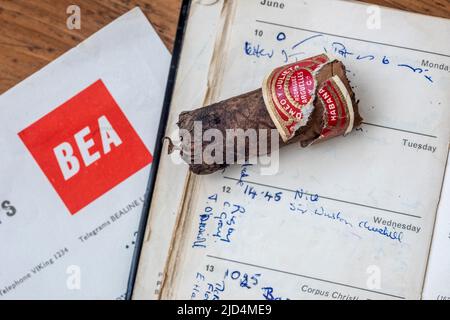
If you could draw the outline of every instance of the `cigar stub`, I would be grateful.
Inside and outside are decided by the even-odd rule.
[[[314,104],[316,97],[323,106],[323,127],[320,135],[314,142],[349,133],[353,129],[354,115],[353,106],[349,93],[339,77],[335,76],[328,79],[318,87],[317,75],[323,66],[334,60],[327,55],[323,54],[277,68],[270,73],[265,79],[262,87],[263,97],[267,110],[283,141],[286,142],[291,139],[300,128],[306,125],[314,108]]]
[[[262,87],[197,109],[181,112],[177,123],[180,130],[180,146],[169,145],[169,153],[177,147],[183,160],[188,163],[191,171],[196,174],[209,174],[222,169],[231,164],[249,161],[264,155],[268,155],[289,144],[298,144],[303,147],[349,133],[361,123],[362,119],[359,113],[357,100],[346,75],[344,63],[325,54],[321,54],[277,68],[264,79]],[[199,128],[196,124],[202,124]]]

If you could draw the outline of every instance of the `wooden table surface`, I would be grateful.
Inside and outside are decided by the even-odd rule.
[[[159,34],[167,47],[171,50],[175,36],[181,0],[0,0],[0,94],[38,70],[119,16],[136,6],[140,6]],[[450,0],[366,0],[366,2],[450,19]],[[66,12],[68,5],[77,4],[81,10],[81,29],[69,30],[66,25],[66,21],[69,16]]]

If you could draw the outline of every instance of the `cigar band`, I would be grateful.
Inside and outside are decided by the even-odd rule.
[[[341,80],[338,76],[334,76],[322,83],[317,92],[318,99],[323,107],[323,127],[320,136],[311,143],[314,143],[320,140],[324,140],[341,135],[346,135],[353,129],[354,119],[354,113],[352,101],[347,89]]]
[[[293,137],[296,131],[301,127],[306,125],[310,115],[314,108],[313,102],[317,86],[315,75],[321,67],[331,61],[328,55],[323,54],[277,68],[270,73],[265,79],[262,86],[263,96],[267,109],[284,142],[286,142]]]
[[[326,54],[322,54],[275,69],[265,79],[262,88],[264,101],[270,116],[281,136],[284,142],[286,142],[293,137],[298,129],[306,125],[311,114],[314,109],[314,100],[318,92],[316,76],[317,72],[325,65],[334,60]],[[349,132],[351,131],[353,124],[353,111],[350,97],[342,81],[336,76],[327,81],[328,86],[322,89],[329,95],[324,97],[324,106],[331,108],[324,111],[324,126],[319,139],[324,139]],[[334,113],[338,111],[334,109],[332,104],[327,104],[330,94],[333,99],[339,107],[339,117],[347,115],[349,119],[344,127],[342,118],[337,119],[337,127],[335,124],[335,117]]]

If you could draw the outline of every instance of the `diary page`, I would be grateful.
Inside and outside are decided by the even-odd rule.
[[[348,136],[336,138],[304,149],[295,144],[283,148],[265,164],[233,165],[223,172],[208,176],[196,177],[180,226],[184,230],[178,237],[168,267],[168,277],[163,285],[162,298],[221,299],[233,298],[264,299],[394,299],[419,298],[421,294],[432,232],[445,168],[449,139],[450,67],[450,45],[447,40],[450,30],[449,21],[354,2],[317,0],[293,1],[252,1],[228,1],[222,17],[226,28],[218,35],[209,78],[213,85],[209,93],[210,101],[219,101],[261,87],[264,77],[275,67],[325,52],[342,60],[347,67],[347,73],[356,93],[364,123]]]
[[[449,286],[450,280],[450,255],[449,251],[450,239],[450,177],[449,166],[447,162],[447,169],[444,182],[437,216],[435,226],[427,273],[423,294],[423,299],[450,300],[450,290]]]

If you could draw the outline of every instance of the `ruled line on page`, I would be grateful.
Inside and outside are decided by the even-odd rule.
[[[437,139],[438,137],[436,136],[424,133],[412,131],[409,130],[392,127],[378,124],[365,122],[361,122],[361,124],[365,125],[372,126],[385,129],[391,130],[408,133],[418,135]]]
[[[314,30],[303,28],[282,24],[257,19],[256,22],[264,24],[272,25],[287,28],[304,31],[314,33],[319,33],[325,35],[346,39],[357,41],[374,44],[385,46],[402,49],[412,51],[430,54],[440,56],[446,57],[450,57],[450,55],[442,53],[429,51],[425,50],[396,45],[392,44],[374,41],[346,36],[330,33]]]
[[[320,198],[329,200],[353,205],[367,208],[396,214],[420,219],[423,217],[415,215],[389,209],[373,206],[368,205],[351,201],[330,197],[328,196],[318,195]],[[232,177],[224,176],[222,177],[226,179],[235,181],[240,182],[272,188],[289,192],[295,193],[298,191],[292,189],[266,184],[246,180],[242,180]],[[304,192],[305,195],[312,195]]]

